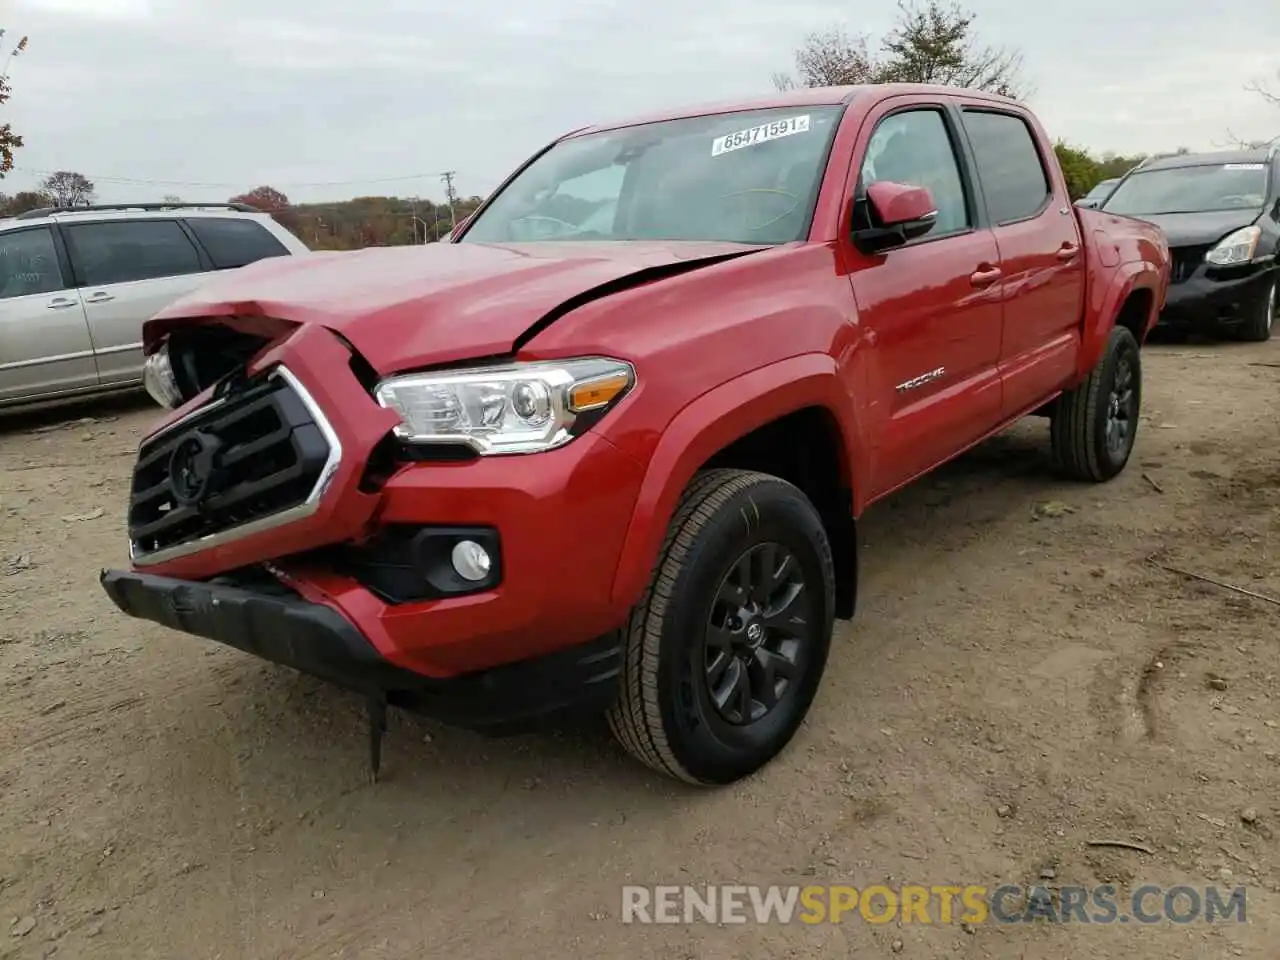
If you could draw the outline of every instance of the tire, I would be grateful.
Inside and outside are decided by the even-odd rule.
[[[1273,325],[1280,307],[1277,302],[1277,289],[1280,282],[1273,278],[1271,282],[1266,296],[1262,299],[1259,307],[1249,321],[1238,329],[1237,334],[1240,340],[1252,342],[1264,342],[1271,338]]]
[[[1055,466],[1069,478],[1104,483],[1119,474],[1127,463],[1132,451],[1138,427],[1141,399],[1141,359],[1139,346],[1131,331],[1118,325],[1111,331],[1102,357],[1083,383],[1058,398],[1051,424],[1051,443]],[[1108,427],[1119,430],[1113,423],[1113,417],[1124,425],[1120,442],[1108,442],[1118,437]],[[1117,376],[1124,377],[1128,379],[1118,385]]]
[[[628,752],[655,770],[693,784],[722,786],[759,770],[786,747],[807,714],[825,669],[834,621],[834,565],[827,535],[816,509],[799,489],[775,477],[748,471],[718,469],[697,474],[678,505],[649,586],[629,620],[619,695],[607,716],[614,735]],[[735,680],[756,684],[747,698]],[[773,586],[762,576],[752,576],[766,569],[774,571]],[[753,614],[742,603],[767,601]],[[760,716],[771,691],[777,702]],[[744,590],[741,585],[753,582],[767,584]]]

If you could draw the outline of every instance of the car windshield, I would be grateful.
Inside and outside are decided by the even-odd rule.
[[[841,107],[828,106],[750,111],[650,123],[566,139],[548,149],[510,182],[466,230],[460,242],[683,240],[779,244],[806,236]]]
[[[1098,200],[1107,196],[1115,186],[1117,182],[1114,178],[1100,182],[1086,195],[1085,199],[1090,200]]]
[[[1267,186],[1267,167],[1261,162],[1206,164],[1160,169],[1135,173],[1122,183],[1108,199],[1102,208],[1109,212],[1128,215],[1149,215],[1204,212],[1243,209],[1259,209],[1264,205]]]

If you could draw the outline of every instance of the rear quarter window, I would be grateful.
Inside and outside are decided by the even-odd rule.
[[[978,176],[982,184],[990,217],[995,224],[1006,224],[1034,216],[1044,208],[1051,193],[1050,181],[1030,128],[1021,117],[1001,112],[966,109],[963,114],[964,124],[974,152]]]
[[[288,249],[261,224],[249,219],[210,217],[191,217],[186,222],[208,254],[215,269],[228,269],[241,267],[265,258],[290,255]]]

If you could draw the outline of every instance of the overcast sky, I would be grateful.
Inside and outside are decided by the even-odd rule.
[[[4,53],[25,33],[30,48],[10,65],[13,97],[2,116],[28,141],[0,190],[29,189],[51,169],[77,169],[95,180],[103,200],[142,200],[173,192],[187,199],[221,199],[261,183],[275,185],[296,202],[375,194],[441,196],[438,171],[456,170],[459,192],[483,194],[528,154],[567,129],[668,105],[768,93],[772,71],[791,69],[793,50],[808,31],[834,24],[878,37],[893,23],[893,0],[643,0],[219,0],[0,0]],[[1099,151],[1133,152],[1221,144],[1228,128],[1249,139],[1280,136],[1280,110],[1242,89],[1251,79],[1276,78],[1280,65],[1280,2],[1217,4],[1204,0],[1032,2],[1028,0],[968,0],[981,40],[1022,49],[1035,107],[1052,134]]]

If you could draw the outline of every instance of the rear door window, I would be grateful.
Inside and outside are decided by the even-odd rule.
[[[185,221],[208,254],[216,269],[228,269],[241,267],[265,258],[289,255],[289,250],[261,224],[253,220],[223,217],[191,217]]]
[[[152,219],[145,220],[69,224],[62,227],[74,268],[83,285],[97,286],[198,273],[203,270],[197,250],[177,220]]]
[[[66,288],[51,230],[46,226],[0,233],[0,300],[55,292]]]
[[[990,217],[996,225],[1007,224],[1035,216],[1044,209],[1051,194],[1050,181],[1030,128],[1021,117],[997,111],[965,109],[963,113],[964,123],[975,157],[978,177],[982,184]]]

